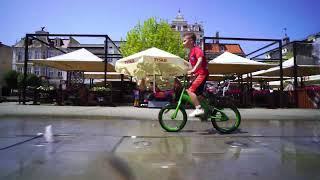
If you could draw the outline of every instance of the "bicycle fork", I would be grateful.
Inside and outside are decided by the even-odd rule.
[[[174,113],[171,115],[171,118],[172,120],[176,118],[178,112],[182,102],[191,102],[190,95],[189,97],[188,92],[187,94],[184,87],[181,93],[181,96],[180,97]]]
[[[204,101],[200,101],[201,105],[204,109],[206,114],[211,118],[216,120],[225,121],[229,120],[228,116],[221,110],[215,107],[211,106],[210,106],[208,102],[205,101],[207,100],[202,100]],[[216,112],[213,116],[213,112],[216,111]]]
[[[217,108],[214,108],[213,111],[218,111],[214,114],[216,115],[211,115],[210,117],[216,120],[224,121],[228,121],[229,119],[227,115],[221,110]]]

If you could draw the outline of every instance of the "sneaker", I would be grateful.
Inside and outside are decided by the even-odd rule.
[[[203,114],[204,114],[204,110],[202,109],[196,109],[191,113],[190,112],[189,117],[194,117],[199,116]]]

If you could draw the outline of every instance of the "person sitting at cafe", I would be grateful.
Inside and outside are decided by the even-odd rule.
[[[173,96],[174,91],[172,90],[168,90],[162,91],[156,84],[155,86],[155,90],[153,91],[154,86],[152,81],[151,83],[150,81],[150,85],[149,86],[150,90],[152,89],[152,91],[149,91],[150,93],[148,99],[149,100],[167,101],[171,101]]]

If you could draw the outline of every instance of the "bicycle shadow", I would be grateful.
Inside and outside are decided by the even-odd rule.
[[[200,132],[196,134],[203,135],[212,135],[216,134],[220,135],[224,135],[240,134],[247,134],[250,132],[244,131],[243,130],[239,128],[240,129],[237,129],[231,133],[227,133],[227,134],[226,133],[222,133],[213,128],[209,128],[211,129],[207,129],[201,132]]]
[[[182,130],[179,132],[188,133],[194,133],[198,131],[194,130],[190,130],[192,129],[188,130]]]

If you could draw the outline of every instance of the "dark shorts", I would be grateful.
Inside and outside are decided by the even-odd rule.
[[[203,93],[206,81],[207,81],[208,75],[197,75],[197,76],[193,82],[191,84],[188,90],[194,93],[198,96],[202,94]]]

